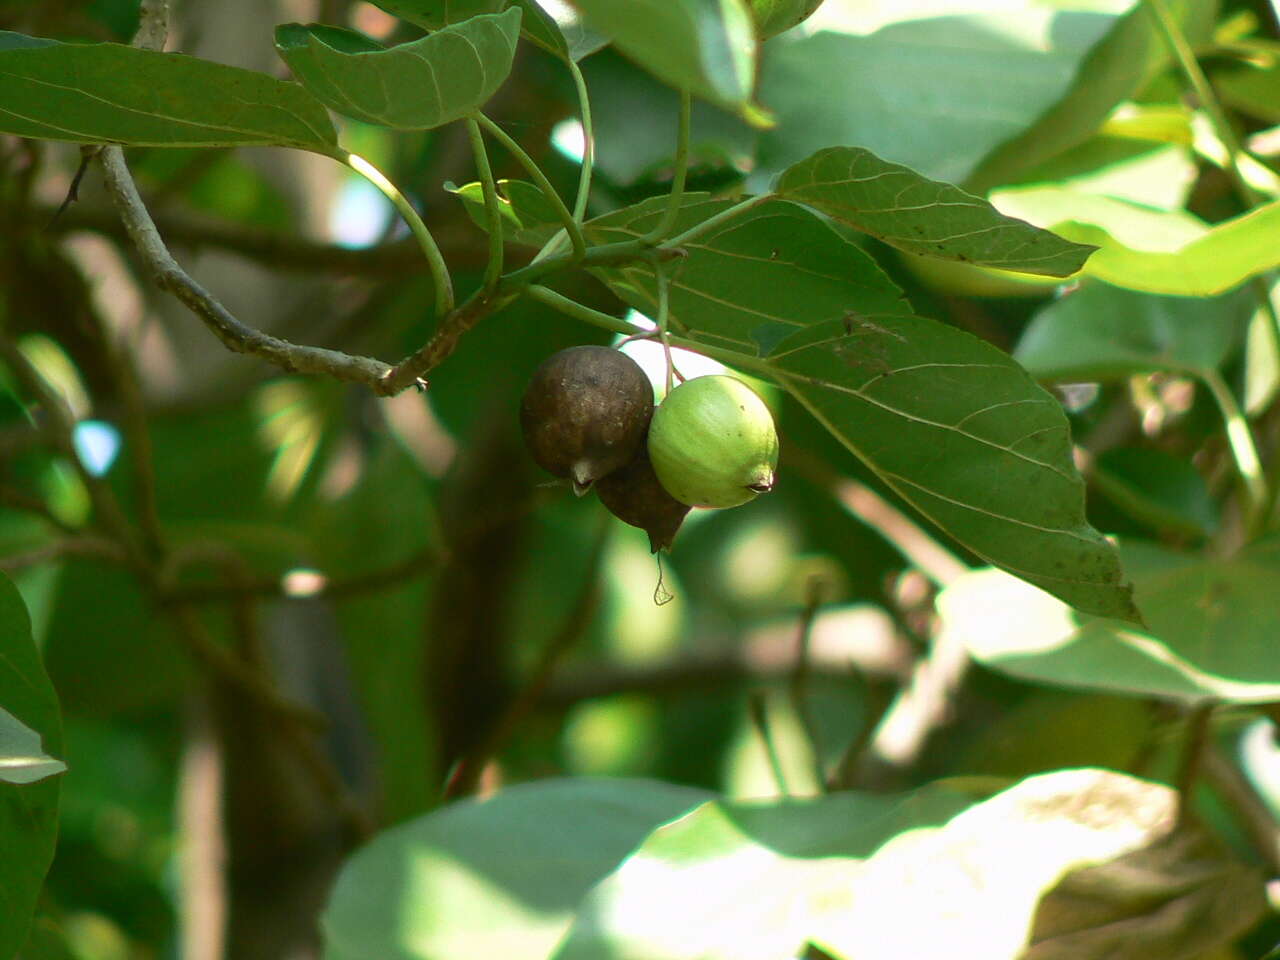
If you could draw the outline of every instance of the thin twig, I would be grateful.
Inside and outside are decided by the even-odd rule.
[[[47,543],[23,553],[13,554],[0,558],[0,570],[11,573],[47,563],[72,557],[101,559],[120,564],[128,564],[128,557],[114,540],[88,536],[72,536]]]
[[[691,94],[687,91],[681,91],[677,132],[677,142],[672,185],[666,206],[660,219],[650,231],[644,235],[643,240],[647,243],[656,243],[664,239],[676,222],[683,199],[688,169],[691,115]]]
[[[578,188],[573,212],[574,221],[581,224],[584,220],[589,198],[595,152],[593,123],[588,93],[583,75],[577,63],[570,57],[566,62],[573,78],[579,102],[584,141]]]
[[[790,701],[803,730],[812,756],[816,775],[815,782],[820,785],[826,785],[826,776],[823,767],[823,755],[821,741],[809,702],[810,654],[810,643],[814,620],[822,600],[824,584],[820,576],[815,575],[809,578],[806,589],[806,599],[797,630],[796,647],[796,666],[788,685]]]
[[[1280,825],[1268,804],[1238,766],[1225,756],[1217,745],[1210,741],[1206,745],[1201,758],[1201,771],[1204,778],[1235,814],[1242,827],[1252,840],[1253,846],[1275,876],[1280,876]]]
[[[454,767],[446,783],[445,800],[471,793],[475,789],[487,760],[498,755],[525,719],[533,712],[544,695],[560,662],[589,627],[599,607],[601,596],[601,580],[604,552],[611,528],[606,520],[600,524],[588,562],[587,573],[574,604],[564,621],[542,650],[528,678],[494,725],[480,747]]]
[[[472,147],[477,172],[481,183],[489,233],[489,259],[485,269],[483,283],[486,290],[493,291],[503,271],[504,233],[500,202],[482,133],[475,119],[467,118],[465,122]]]
[[[73,536],[79,535],[79,529],[56,515],[44,500],[8,486],[0,486],[0,505],[38,516],[49,525],[61,532]]]
[[[1186,717],[1186,731],[1184,744],[1179,760],[1176,782],[1178,797],[1177,823],[1184,826],[1189,823],[1194,809],[1194,790],[1200,776],[1203,758],[1208,741],[1209,724],[1215,704],[1211,701],[1195,706]]]
[[[747,701],[749,716],[766,756],[773,779],[780,795],[785,797],[792,795],[770,723],[766,698],[762,691],[756,690],[750,694]]]

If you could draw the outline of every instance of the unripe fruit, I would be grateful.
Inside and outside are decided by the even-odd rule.
[[[741,381],[729,376],[715,375],[691,379],[672,390],[654,412],[648,438],[648,454],[660,482],[675,499],[690,506],[729,507],[739,505],[772,488],[778,456],[778,438],[771,413],[759,396]]]
[[[584,346],[565,349],[551,356],[535,371],[521,402],[521,423],[525,441],[535,461],[553,475],[570,479],[578,496],[586,492],[595,481],[628,463],[642,444],[653,410],[653,388],[637,362],[619,351],[599,346]]]
[[[824,0],[750,0],[749,4],[759,38],[764,40],[798,25],[814,13]]]
[[[617,517],[627,523],[646,531],[653,553],[669,548],[690,507],[674,499],[660,483],[652,467],[645,446],[641,446],[634,459],[628,464],[598,481],[596,491],[602,503]]]

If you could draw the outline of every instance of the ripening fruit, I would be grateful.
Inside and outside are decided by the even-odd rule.
[[[596,483],[596,491],[601,501],[611,513],[626,523],[647,531],[652,553],[669,548],[690,507],[676,500],[660,483],[651,465],[646,447],[643,443],[630,463],[602,478]]]
[[[824,0],[750,0],[749,4],[758,35],[762,40],[766,40],[799,24],[813,14]]]
[[[525,441],[535,461],[553,475],[570,479],[576,494],[583,495],[595,481],[628,463],[642,444],[653,412],[653,388],[638,363],[619,351],[599,346],[582,346],[563,350],[550,357],[535,371],[521,402],[521,423]]]
[[[759,396],[740,380],[730,376],[716,375],[694,378],[673,389],[654,412],[648,438],[648,454],[660,482],[675,499],[690,506],[729,507],[739,505],[772,488],[778,457],[778,438],[771,413]]]

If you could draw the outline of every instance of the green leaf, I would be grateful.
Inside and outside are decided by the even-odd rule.
[[[1267,68],[1243,67],[1215,73],[1213,79],[1215,89],[1227,105],[1270,123],[1280,123],[1280,67],[1273,65]]]
[[[811,211],[786,201],[772,200],[682,246],[689,255],[671,268],[669,313],[672,332],[751,356],[767,354],[777,343],[808,324],[841,318],[852,311],[863,314],[902,313],[907,307],[901,291],[862,250],[845,240]],[[635,239],[657,224],[666,206],[666,198],[655,198],[591,221],[586,230],[592,242],[603,243]],[[647,263],[596,271],[624,301],[652,317],[657,311],[656,277]],[[680,232],[729,208],[733,203],[691,194],[682,206],[674,229]]]
[[[0,775],[0,864],[0,957],[12,957],[24,942],[37,897],[53,856],[57,830],[57,812],[60,782],[57,778],[25,783],[13,782],[13,777]],[[15,586],[0,573],[0,708],[0,766],[5,763],[17,724],[34,738],[37,751],[61,752],[61,722],[57,698],[32,639],[31,626],[25,606]],[[37,760],[51,773],[47,760]]]
[[[0,706],[0,781],[16,784],[33,783],[66,770],[65,763],[49,756],[43,750],[40,736]]]
[[[867,150],[854,147],[833,147],[819,152],[784,171],[775,187],[778,194],[808,205],[906,252],[978,265],[1047,276],[1068,276],[1080,270],[1092,249],[1069,242],[1019,220],[1004,216],[986,201],[949,184],[930,180],[903,166],[884,161]]]
[[[176,54],[152,52],[116,44],[63,44],[24,38],[26,45],[12,39],[0,46],[0,131],[32,138],[89,143],[116,143],[161,147],[288,146],[327,154],[336,143],[336,133],[324,108],[303,87],[259,73]]]
[[[428,31],[434,31],[476,16],[500,13],[507,4],[506,0],[372,0],[376,6],[406,21],[421,27]]]
[[[1115,548],[1086,522],[1083,483],[1072,461],[1069,426],[1060,405],[1002,351],[968,334],[924,318],[879,316],[869,320],[814,325],[781,344],[770,359],[770,372],[841,441],[907,501],[972,552],[1087,612],[1137,620]]]
[[[1050,4],[1009,0],[993,11],[990,3],[875,4],[829,3],[818,12],[827,30],[771,44],[761,66],[760,98],[777,116],[778,126],[762,135],[759,167],[771,174],[831,144],[857,144],[936,179],[961,184],[991,151],[1029,128],[1076,84],[1084,58],[1116,19],[1096,8],[1117,5],[1094,3],[1092,11],[1050,9]],[[864,12],[877,22],[856,22]]]
[[[523,12],[523,33],[525,37],[554,55],[567,59],[578,61],[608,45],[610,39],[587,27],[579,14],[567,7],[558,7],[554,17],[540,6],[535,0],[513,0],[512,6],[518,6]]]
[[[320,100],[339,113],[367,122],[400,129],[430,129],[467,116],[484,104],[505,81],[511,69],[522,14],[514,8],[502,14],[479,16],[440,30],[424,38],[388,49],[352,53],[332,45],[333,30],[288,23],[276,29],[276,48],[297,78]]]
[[[497,184],[504,227],[509,240],[537,249],[542,247],[562,226],[557,212],[537,186],[527,181],[515,180],[499,180]],[[483,230],[488,230],[488,219],[483,197],[483,186],[478,182],[472,182],[459,187],[446,182],[445,189],[459,197],[472,221]]]
[[[1080,63],[1069,91],[1033,124],[985,158],[979,168],[966,178],[966,187],[983,194],[991,187],[1011,181],[1014,177],[1041,162],[1079,144],[1096,132],[1118,104],[1137,95],[1145,84],[1170,62],[1170,54],[1162,36],[1153,28],[1152,15],[1143,3],[1134,3],[1128,13],[1114,19],[1105,36],[1094,45]],[[1191,43],[1196,44],[1211,37],[1218,6],[1217,0],[1170,0],[1168,6],[1171,14]],[[1075,17],[1089,17],[1088,13],[1076,13]]]
[[[579,905],[574,925],[555,960],[683,960],[694,957],[721,960],[762,960],[800,955],[806,940],[822,922],[824,901],[837,896],[846,907],[844,892],[866,859],[888,840],[906,831],[939,825],[975,801],[971,793],[935,784],[902,796],[842,793],[807,801],[768,803],[711,800],[650,834],[614,873],[597,885]]]
[[[993,203],[1007,214],[1023,217],[1070,240],[1099,247],[1084,266],[1084,273],[1116,286],[1150,293],[1189,297],[1213,296],[1280,265],[1280,246],[1273,241],[1280,229],[1280,201],[1274,201],[1211,227],[1184,212],[1155,211],[1117,199],[1098,197],[1052,187],[1000,191],[992,196]]]
[[[1254,306],[1251,292],[1243,290],[1208,300],[1157,296],[1121,289],[1097,282],[1085,282],[1075,291],[1047,305],[1037,313],[1020,340],[1013,356],[1036,378],[1053,381],[1113,380],[1160,370],[1199,373],[1218,369],[1239,343]]]
[[[762,117],[759,108],[750,104],[755,82],[756,44],[752,18],[743,0],[631,0],[625,4],[610,0],[574,0],[574,5],[583,11],[587,25],[611,38],[615,46],[666,83],[753,119]]]
[[[1220,855],[1200,832],[1176,833],[1178,796],[1171,788],[1110,771],[1085,768],[1033,776],[964,811],[939,828],[915,830],[886,845],[841,889],[833,889],[823,923],[812,931],[812,940],[829,954],[849,960],[935,957],[1010,960],[1026,957],[1174,956],[1188,936],[1173,919],[1192,912],[1178,899],[1209,874],[1209,901],[1186,924],[1208,926],[1208,916],[1232,916],[1222,940],[1252,925],[1265,910],[1258,870]],[[1100,931],[1081,921],[1090,905]],[[1160,942],[1161,950],[1149,952],[1150,942]],[[1086,948],[1089,933],[1098,934]]]
[[[620,780],[549,780],[515,786],[484,802],[462,801],[383,833],[349,860],[340,875],[323,918],[328,954],[346,960],[433,960],[456,957],[500,957],[506,960],[545,960],[571,925],[575,904],[653,829],[709,798],[707,792],[650,781]]]
[[[1200,539],[1210,536],[1218,527],[1218,508],[1202,476],[1188,460],[1154,449],[1135,447],[1118,447],[1106,451],[1095,460],[1091,476],[1094,483],[1120,510],[1156,531]]]
[[[1273,641],[1275,586],[1280,575],[1280,543],[1271,540],[1249,548],[1226,560],[1176,553],[1154,545],[1125,542],[1121,547],[1126,570],[1134,580],[1135,598],[1150,627],[1142,632],[1113,621],[1078,616],[1051,596],[992,569],[968,574],[943,592],[937,604],[946,628],[981,664],[1023,679],[1058,686],[1105,690],[1188,701],[1211,698],[1244,703],[1280,699],[1280,650]]]

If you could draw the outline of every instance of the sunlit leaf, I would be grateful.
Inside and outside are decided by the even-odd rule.
[[[1110,13],[1055,10],[1038,3],[964,4],[826,3],[818,12],[814,25],[828,29],[771,43],[761,67],[761,101],[777,114],[778,126],[762,135],[759,165],[774,173],[830,144],[857,144],[937,179],[962,183],[990,152],[1028,128],[1071,89],[1085,56],[1116,19]]]
[[[0,573],[0,848],[5,852],[0,858],[0,957],[13,956],[25,940],[34,905],[54,853],[60,778],[47,778],[59,763],[46,754],[61,752],[61,722],[57,699],[32,639],[31,626],[25,606],[15,586]],[[13,764],[15,745],[21,748],[23,765]]]
[[[1273,241],[1280,228],[1280,201],[1272,202],[1211,227],[1188,214],[1155,211],[1119,200],[1090,196],[1052,187],[1002,191],[992,197],[993,204],[1010,215],[1023,217],[1070,240],[1099,247],[1083,267],[1086,274],[1127,289],[1177,296],[1200,297],[1222,293],[1253,277],[1280,265],[1280,246]]]
[[[556,960],[588,960],[605,956],[619,960],[682,960],[693,957],[721,960],[760,960],[796,956],[820,923],[826,898],[852,884],[865,859],[887,841],[905,831],[940,825],[979,797],[944,785],[936,785],[902,796],[841,793],[811,801],[755,802],[710,801],[655,831],[612,874],[594,888],[580,904],[573,929],[555,955]]]
[[[352,45],[333,46],[336,36],[331,28],[290,24],[277,27],[276,48],[301,83],[334,111],[371,123],[402,129],[434,128],[469,115],[487,101],[506,79],[511,69],[521,18],[520,10],[512,9],[502,14],[479,16],[440,30],[421,39],[387,49],[352,52]]]
[[[619,863],[652,829],[710,798],[706,792],[654,781],[620,780],[549,780],[515,786],[484,802],[463,801],[383,833],[349,860],[339,877],[322,921],[329,952],[347,960],[431,960],[456,957],[500,957],[506,960],[546,960],[570,926],[581,896]]]
[[[1000,213],[986,201],[949,184],[926,178],[905,167],[885,161],[866,150],[854,147],[835,147],[822,150],[783,172],[775,188],[780,195],[812,207],[907,252],[977,265],[1049,276],[1068,276],[1079,270],[1092,250]]]
[[[153,52],[116,44],[60,44],[0,33],[8,42],[0,42],[0,131],[35,138],[90,143],[117,143],[151,146],[288,146],[326,153],[336,144],[336,134],[322,105],[301,86],[263,74],[182,55]]]
[[[1280,651],[1273,642],[1275,584],[1280,576],[1280,547],[1270,540],[1227,559],[1206,558],[1133,542],[1121,545],[1126,570],[1135,582],[1135,599],[1150,625],[1145,631],[1111,621],[1080,616],[1049,595],[992,569],[968,574],[938,598],[945,626],[984,665],[1021,678],[1058,686],[1088,688],[1191,701],[1208,698],[1239,702],[1262,702],[1280,698]]]
[[[667,83],[730,109],[759,117],[759,109],[750,104],[755,78],[756,41],[752,20],[743,0],[631,0],[625,4],[612,0],[572,0],[585,16],[587,25],[610,38],[616,47]]]

